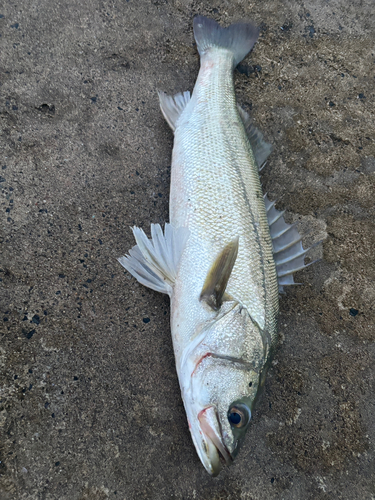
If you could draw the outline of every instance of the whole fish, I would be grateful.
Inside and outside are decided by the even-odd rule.
[[[217,475],[223,462],[231,464],[249,426],[252,411],[264,379],[277,338],[278,294],[283,285],[293,284],[293,272],[304,267],[304,251],[296,227],[287,224],[271,202],[263,196],[258,171],[272,150],[246,113],[237,106],[234,89],[233,70],[252,48],[258,37],[258,29],[251,24],[241,23],[223,29],[213,20],[198,15],[194,20],[194,34],[201,60],[200,70],[192,95],[188,91],[172,97],[159,93],[161,109],[174,134],[170,198],[170,224],[165,225],[164,234],[160,225],[151,224],[151,240],[138,227],[133,228],[136,244],[120,262],[139,282],[155,290],[169,294],[171,302],[171,328],[179,383],[193,441],[203,465],[210,474]]]

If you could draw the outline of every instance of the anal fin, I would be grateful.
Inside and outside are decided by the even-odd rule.
[[[186,228],[180,228],[176,229],[170,224],[165,224],[164,235],[160,224],[151,224],[151,239],[148,238],[142,229],[134,226],[133,231],[137,244],[130,250],[128,255],[119,258],[118,260],[122,266],[142,284],[154,290],[171,295],[173,284],[175,280],[181,255],[185,247],[190,231]]]

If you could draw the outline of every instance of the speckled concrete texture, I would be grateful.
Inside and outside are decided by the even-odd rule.
[[[375,499],[374,192],[375,161],[374,132],[375,23],[373,0],[291,0],[239,1],[152,0],[8,1],[0,6],[1,230],[1,313],[0,500],[233,499],[260,500],[353,499]],[[192,89],[200,64],[192,34],[192,19],[196,13],[211,16],[224,25],[247,18],[261,26],[261,36],[253,52],[234,73],[238,98],[275,148],[262,178],[264,188],[290,221],[299,222],[306,243],[324,240],[313,252],[322,260],[296,276],[304,285],[291,289],[281,298],[280,344],[244,446],[234,465],[213,480],[201,466],[190,438],[176,376],[169,327],[169,298],[140,286],[115,260],[134,244],[129,227],[136,224],[148,231],[151,222],[167,222],[172,135],[158,108],[157,89],[174,92]]]

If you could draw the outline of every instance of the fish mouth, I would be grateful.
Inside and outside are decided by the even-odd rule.
[[[215,408],[212,406],[201,410],[198,415],[201,430],[205,438],[206,452],[204,457],[200,454],[201,460],[207,471],[213,476],[217,476],[222,468],[222,461],[227,465],[231,465],[233,459],[222,439],[219,421]]]

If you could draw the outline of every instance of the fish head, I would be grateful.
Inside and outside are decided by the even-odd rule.
[[[186,361],[185,382],[183,392],[184,403],[188,418],[191,435],[202,464],[211,475],[218,475],[223,463],[230,465],[236,456],[250,424],[252,410],[264,378],[262,374],[265,363],[264,342],[258,326],[254,324],[246,310],[237,304],[224,304],[223,309],[216,319],[203,329],[195,345]]]

